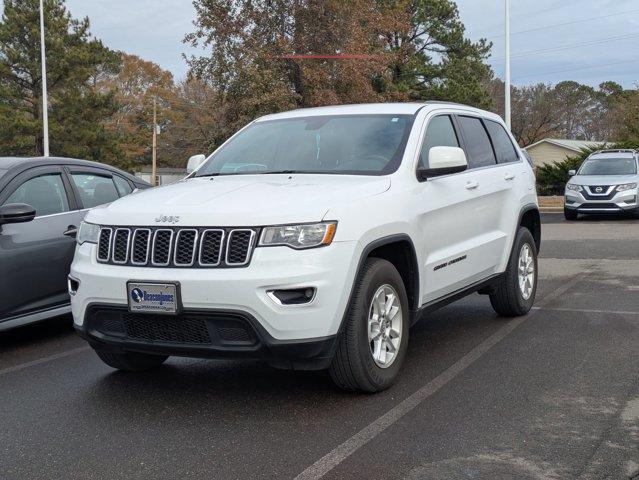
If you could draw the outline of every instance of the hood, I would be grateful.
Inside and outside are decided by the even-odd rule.
[[[108,225],[149,226],[170,225],[172,220],[162,217],[179,217],[176,226],[253,226],[320,221],[331,207],[382,193],[389,189],[391,183],[389,177],[337,175],[231,175],[188,179],[171,185],[150,189],[122,198],[107,206],[89,211],[87,218],[89,222]]]
[[[602,185],[600,186],[616,185],[628,183],[636,183],[638,178],[636,174],[634,175],[576,175],[570,178],[568,183],[580,185]]]

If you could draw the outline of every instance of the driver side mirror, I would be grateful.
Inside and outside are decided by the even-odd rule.
[[[572,169],[568,171],[568,175],[571,176],[577,175],[576,174],[576,170]]]
[[[0,225],[12,223],[23,223],[32,221],[36,215],[36,211],[31,205],[17,203],[0,206]]]
[[[420,168],[417,172],[419,181],[423,181],[429,178],[461,172],[469,168],[464,150],[458,147],[440,146],[436,146],[429,149],[429,168]]]
[[[187,174],[191,174],[194,171],[206,160],[206,156],[202,154],[198,154],[200,155],[195,155],[189,158],[187,165]]]

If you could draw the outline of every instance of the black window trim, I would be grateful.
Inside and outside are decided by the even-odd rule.
[[[430,123],[435,117],[445,116],[449,117],[460,148],[462,148],[467,156],[463,139],[458,125],[455,118],[456,114],[451,112],[442,112],[440,113],[436,113],[428,118],[423,129],[423,133],[420,132],[420,141],[416,153],[417,154],[415,168],[415,176],[420,183],[424,182],[424,180],[420,180],[418,173],[420,166],[420,160],[422,149]],[[453,174],[443,175],[436,178],[443,178],[452,175],[457,175],[465,172],[466,171]]]
[[[77,165],[70,164],[72,165],[65,165],[64,169],[76,200],[76,202],[80,210],[88,210],[96,207],[85,207],[79,192],[72,177],[73,173],[86,174],[88,173],[104,177],[109,177],[113,183],[117,194],[118,194],[118,199],[122,198],[119,194],[113,177],[117,174],[109,170],[91,166]],[[121,175],[117,175],[123,178]]]
[[[506,128],[499,122],[494,120],[483,118],[484,127],[488,134],[491,141],[497,162],[497,165],[507,165],[517,163],[522,161],[521,157],[518,150],[518,146],[514,144],[512,139]],[[514,150],[517,160],[512,160],[514,161],[500,163],[497,157],[497,153],[495,147],[492,136],[489,131],[487,127],[486,122],[490,122],[495,124],[499,126],[503,130],[511,145]]]
[[[464,139],[464,151],[465,151],[469,167],[466,171],[471,171],[478,170],[484,168],[490,168],[500,166],[498,162],[496,152],[493,143],[492,139],[484,123],[484,118],[480,116],[469,113],[458,113],[455,117],[466,117],[475,119],[479,120],[481,125],[489,140],[495,163],[492,165],[486,165],[479,167],[471,167],[471,163],[469,153],[466,147],[467,143],[468,143],[463,130],[459,124],[461,133],[461,134]]]
[[[47,165],[43,166],[35,166],[22,171],[16,174],[12,179],[8,181],[0,194],[0,205],[3,205],[7,198],[11,196],[22,184],[32,179],[43,175],[54,174],[59,174],[61,178],[65,192],[69,209],[68,211],[45,215],[37,216],[34,219],[45,218],[72,213],[79,210],[79,205],[76,200],[72,185],[66,175],[66,173],[61,165]]]

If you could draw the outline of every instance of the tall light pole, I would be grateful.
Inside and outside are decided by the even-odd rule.
[[[510,131],[511,125],[511,89],[510,66],[510,0],[505,0],[505,110],[504,114],[507,127]]]
[[[43,0],[40,0],[40,29],[41,51],[42,101],[43,136],[43,152],[45,157],[49,157],[49,145],[48,122],[48,103],[47,88],[46,65],[45,36],[44,29],[44,13]]]

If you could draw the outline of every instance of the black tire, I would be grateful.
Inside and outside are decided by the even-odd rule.
[[[159,366],[167,360],[168,356],[162,355],[155,355],[131,352],[119,353],[114,353],[95,350],[96,353],[101,360],[109,366],[115,369],[132,372],[139,372],[148,370]]]
[[[524,315],[529,312],[533,305],[535,298],[538,280],[538,271],[537,252],[534,240],[530,231],[526,228],[520,227],[517,233],[507,268],[503,276],[495,290],[490,295],[490,300],[493,308],[498,315],[508,317],[514,317]],[[519,286],[518,271],[519,255],[525,245],[528,245],[532,253],[532,257],[534,266],[534,281],[531,296],[526,300]]]
[[[564,208],[564,216],[566,220],[572,221],[576,221],[578,218],[578,212],[575,210]]]
[[[339,339],[336,353],[329,370],[331,376],[336,385],[345,390],[367,392],[371,393],[385,390],[391,386],[400,371],[406,354],[409,335],[409,306],[405,286],[401,277],[394,265],[384,259],[368,258],[363,266],[355,282],[353,297],[346,313],[345,322]],[[400,342],[394,361],[386,368],[378,366],[372,356],[368,336],[368,317],[374,295],[382,285],[389,285],[397,292],[402,314]]]

